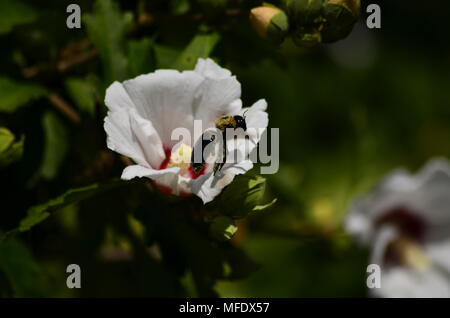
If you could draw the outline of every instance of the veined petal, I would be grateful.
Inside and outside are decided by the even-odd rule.
[[[417,188],[418,189],[411,194],[411,205],[417,207],[418,211],[422,212],[421,216],[426,220],[429,226],[440,228],[445,227],[450,228],[450,165],[448,161],[443,159],[434,159],[427,163],[425,167],[420,171],[416,178],[418,184]]]
[[[434,297],[438,298],[445,297],[450,297],[450,286],[445,276],[438,271],[432,268],[426,269],[419,269],[404,267],[397,267],[383,272],[381,276],[381,289],[371,289],[375,296],[395,298],[415,298]]]
[[[245,108],[240,111],[240,115],[245,115],[247,126],[249,128],[247,134],[249,136],[250,142],[249,152],[250,154],[259,142],[268,125],[268,115],[266,111],[267,107],[267,102],[265,99],[261,99],[254,104],[250,108]]]
[[[150,165],[151,168],[159,168],[161,164],[165,158],[165,155],[163,147],[162,142],[157,132],[150,121],[143,118],[139,115],[135,109],[129,109],[130,114],[131,126],[136,140],[139,144],[142,150],[146,160]]]
[[[230,71],[226,69],[221,67],[211,59],[210,58],[204,59],[200,58],[197,62],[194,71],[206,78],[214,79],[218,80],[222,79],[226,79],[232,76],[231,72]]]
[[[214,176],[212,172],[201,176],[199,178],[190,181],[189,186],[192,192],[202,199],[203,203],[207,203],[213,200],[222,190],[225,187],[231,183],[236,175],[243,174],[245,173],[253,167],[253,163],[249,160],[245,160],[245,161],[232,165],[228,167],[224,166],[220,173],[219,173]]]
[[[108,148],[114,151],[133,159],[133,161],[143,166],[149,166],[142,149],[140,145],[133,136],[132,127],[131,129],[129,110],[127,109],[120,109],[112,112],[109,112],[104,122],[104,128],[107,134],[107,144]]]
[[[203,125],[207,128],[211,127],[218,116],[235,113],[240,110],[238,101],[241,95],[241,86],[234,75],[232,76],[231,72],[222,68],[210,59],[199,59],[195,68],[195,72],[204,78],[203,82],[197,96],[198,100],[198,103],[195,108],[195,118],[203,121]]]
[[[122,84],[118,82],[115,82],[109,86],[106,91],[105,98],[105,103],[109,110],[110,111],[115,111],[128,108],[133,108],[135,107],[133,102],[128,94]]]
[[[248,127],[261,128],[266,128],[268,125],[268,115],[266,111],[267,107],[267,102],[265,99],[261,99],[254,103],[251,107],[242,109],[240,113],[241,115],[245,115],[246,121]]]
[[[439,241],[435,241],[427,242],[424,247],[424,251],[427,256],[432,260],[433,264],[435,264],[441,268],[445,271],[450,275],[450,236],[448,230],[444,232],[445,238],[443,238]]]
[[[164,145],[170,147],[178,142],[170,140],[173,129],[183,127],[192,131],[194,116],[193,109],[199,87],[203,80],[202,76],[192,71],[179,72],[174,70],[160,70],[153,73],[139,76],[133,79],[124,82],[124,87],[131,98],[139,114],[145,119],[150,120],[161,138]]]
[[[172,189],[174,194],[179,194],[178,188],[178,184],[179,168],[177,167],[159,170],[148,168],[138,165],[133,165],[125,168],[122,174],[121,178],[124,180],[130,180],[137,177],[141,178],[144,177],[154,180],[159,185]]]

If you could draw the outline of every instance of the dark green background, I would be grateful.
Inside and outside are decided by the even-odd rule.
[[[341,42],[308,50],[297,48],[288,40],[279,48],[256,36],[248,20],[248,9],[260,1],[230,1],[230,8],[240,8],[240,14],[227,14],[218,6],[207,6],[208,1],[193,1],[189,12],[183,13],[183,1],[146,1],[146,10],[154,15],[154,21],[147,25],[135,26],[140,1],[118,1],[121,11],[103,21],[103,42],[125,52],[130,42],[140,43],[144,49],[133,56],[125,54],[131,66],[126,72],[110,64],[114,57],[101,55],[63,73],[55,67],[69,41],[81,41],[92,36],[84,19],[81,30],[69,30],[65,26],[67,4],[76,2],[81,6],[83,16],[92,11],[92,1],[47,1],[25,1],[39,16],[32,22],[17,26],[10,32],[0,35],[0,75],[17,81],[36,84],[58,94],[79,112],[82,123],[74,124],[54,108],[46,97],[34,99],[13,113],[0,113],[0,126],[5,126],[17,136],[26,135],[25,150],[21,160],[1,170],[0,231],[7,232],[17,226],[29,207],[47,201],[69,189],[120,176],[123,164],[114,154],[107,152],[103,127],[105,108],[102,102],[104,90],[112,80],[121,80],[162,67],[169,67],[198,32],[218,32],[220,39],[210,56],[235,73],[242,84],[244,105],[250,105],[261,97],[268,100],[269,125],[280,129],[280,171],[267,177],[265,199],[279,198],[274,207],[239,222],[239,230],[232,243],[241,249],[234,254],[236,280],[195,276],[218,266],[201,241],[197,242],[197,228],[184,223],[155,198],[142,199],[142,188],[133,186],[114,190],[65,208],[34,228],[0,244],[0,295],[56,297],[75,296],[112,296],[211,295],[211,287],[221,296],[304,297],[360,297],[366,295],[365,283],[367,251],[358,247],[342,230],[341,224],[352,200],[371,188],[384,174],[397,167],[417,169],[432,156],[450,156],[450,41],[447,15],[450,5],[447,1],[382,1],[382,30],[368,30],[364,24],[365,14],[350,36]],[[146,258],[144,250],[138,250],[133,259],[107,260],[102,257],[114,247],[130,244],[122,227],[130,210],[144,218],[165,249],[163,263]],[[67,79],[78,79],[95,90],[94,104],[80,110],[78,86],[72,94],[68,89]],[[82,266],[83,288],[77,291],[67,289],[65,267],[73,262]],[[134,13],[133,27],[121,35],[122,15],[125,11]],[[35,66],[41,71],[27,79],[22,70]],[[243,249],[260,267],[254,273],[255,265],[240,254]],[[89,42],[82,52],[92,50],[96,44]],[[363,1],[363,10],[372,1]],[[142,204],[153,211],[143,210]]]

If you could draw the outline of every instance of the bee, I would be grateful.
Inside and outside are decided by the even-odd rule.
[[[223,153],[221,162],[215,162],[213,170],[215,175],[222,168],[225,163],[227,155],[227,129],[238,129],[240,128],[247,132],[247,126],[244,112],[244,116],[238,115],[225,115],[220,117],[215,120],[215,127],[221,132],[222,138],[222,147]],[[201,144],[202,150],[202,161],[198,163],[194,162],[194,155],[195,151],[192,152],[191,160],[192,170],[197,174],[201,172],[204,167],[206,163],[203,157],[203,152],[204,148],[216,139],[215,135],[210,136],[209,138],[205,138],[205,132],[200,138],[199,142],[197,142],[196,147]]]

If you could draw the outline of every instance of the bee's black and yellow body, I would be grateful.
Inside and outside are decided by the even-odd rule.
[[[246,128],[247,130],[245,118],[239,115],[233,116],[226,115],[220,117],[215,120],[215,125],[217,129],[218,129],[224,134],[226,133],[226,129],[229,128],[237,129],[240,128],[246,131]]]
[[[246,122],[244,117],[239,115],[232,116],[230,115],[225,115],[220,117],[215,120],[215,124],[216,128],[220,131],[222,135],[223,147],[223,157],[221,162],[216,162],[213,170],[214,174],[222,168],[226,160],[227,150],[227,146],[226,142],[227,138],[226,134],[228,129],[237,129],[239,128],[245,131],[247,130]],[[197,174],[201,172],[201,171],[205,165],[205,161],[203,157],[203,151],[206,146],[210,143],[215,140],[214,136],[211,138],[204,140],[203,135],[201,136],[202,142],[201,141],[202,153],[202,161],[198,163],[194,162],[194,150],[191,158],[191,163],[193,171]]]

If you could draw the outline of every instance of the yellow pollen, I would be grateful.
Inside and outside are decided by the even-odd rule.
[[[424,254],[422,250],[418,244],[408,239],[404,238],[400,238],[395,242],[393,243],[393,247],[400,257],[404,264],[405,264],[418,269],[425,269],[431,266],[431,260]]]
[[[191,161],[192,149],[191,147],[185,144],[181,144],[177,149],[172,150],[168,167],[179,167],[182,169],[188,169],[190,165]]]

